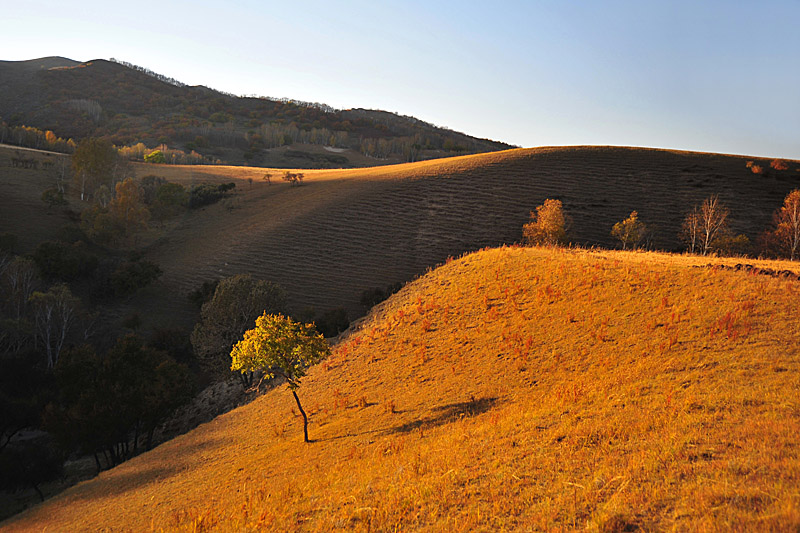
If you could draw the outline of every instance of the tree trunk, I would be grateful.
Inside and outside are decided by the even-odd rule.
[[[309,441],[307,428],[308,422],[307,416],[301,405],[299,398],[295,390],[292,390],[292,393],[296,401],[298,407],[303,417],[304,423],[304,442],[308,443]]]
[[[39,497],[41,502],[44,502],[45,500],[44,496],[37,483],[32,483],[31,485],[38,495]]]

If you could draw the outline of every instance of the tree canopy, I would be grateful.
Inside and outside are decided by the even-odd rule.
[[[117,179],[124,176],[126,165],[110,141],[96,138],[87,138],[79,143],[72,157],[72,167],[74,179],[79,188],[82,200],[88,199],[100,185],[105,185],[111,187]]]
[[[213,297],[202,305],[200,320],[191,335],[191,341],[198,358],[208,370],[219,375],[230,375],[230,362],[229,355],[232,347],[252,323],[253,318],[263,313],[283,313],[286,305],[286,295],[282,288],[274,283],[254,278],[250,274],[232,276],[221,280],[214,291]],[[243,378],[245,387],[250,384],[246,374]]]

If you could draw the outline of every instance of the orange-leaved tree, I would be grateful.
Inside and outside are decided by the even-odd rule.
[[[765,240],[770,248],[782,255],[787,255],[792,261],[800,257],[800,189],[794,189],[786,196],[782,207],[776,211],[773,217],[774,230],[766,232]]]
[[[304,421],[304,441],[309,443],[308,432],[308,417],[302,407],[296,391],[309,368],[330,354],[330,347],[322,335],[318,333],[312,324],[302,324],[280,314],[269,314],[265,313],[256,319],[256,327],[245,332],[243,339],[236,344],[231,352],[232,363],[231,370],[243,372],[264,371],[264,377],[270,379],[276,376],[283,377],[293,395]]]
[[[532,244],[540,244],[553,246],[566,243],[567,239],[567,234],[571,225],[571,220],[569,216],[564,213],[561,200],[551,199],[546,199],[544,203],[536,208],[536,212],[531,211],[530,215],[531,221],[523,226],[523,236],[527,243]]]

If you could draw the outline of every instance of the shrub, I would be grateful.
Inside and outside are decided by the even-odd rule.
[[[227,196],[227,193],[235,188],[236,184],[232,182],[218,185],[206,184],[202,184],[194,186],[190,189],[188,203],[189,208],[195,209],[203,206],[212,204]]]

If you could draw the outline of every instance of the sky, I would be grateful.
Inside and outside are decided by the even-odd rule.
[[[117,58],[182,81],[240,95],[258,95],[324,103],[337,108],[369,108],[395,112],[476,136],[526,147],[566,145],[626,145],[800,159],[800,0],[552,1],[373,1],[362,0],[320,1],[262,0],[125,2],[28,0],[7,2],[1,12],[4,45],[0,60],[22,60],[57,55],[80,61]]]

